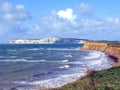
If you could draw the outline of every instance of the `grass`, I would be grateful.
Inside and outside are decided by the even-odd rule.
[[[54,90],[120,90],[120,66],[118,67],[114,67],[110,69],[101,71],[93,72],[88,76],[87,76],[84,78],[76,81],[76,82],[65,85],[63,87],[55,89],[51,89]]]

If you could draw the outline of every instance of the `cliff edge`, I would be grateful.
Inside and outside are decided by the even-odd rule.
[[[90,41],[92,42],[88,41],[90,42],[86,42],[81,49],[82,50],[92,50],[101,51],[107,54],[117,60],[115,61],[117,62],[113,63],[113,66],[117,66],[120,65],[120,43],[108,42],[96,42]]]

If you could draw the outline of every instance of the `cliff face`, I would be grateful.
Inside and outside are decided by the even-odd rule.
[[[86,42],[82,48],[80,49],[85,50],[93,50],[104,51],[108,46],[108,44],[107,43],[97,42]]]
[[[9,41],[9,44],[81,44],[85,43],[85,40],[78,39],[66,38],[43,38],[45,39],[40,39],[36,40],[32,39],[34,40],[24,39],[13,40]]]
[[[107,42],[86,42],[82,48],[80,49],[83,50],[92,50],[101,51],[117,59],[117,61],[116,65],[119,64],[120,66],[120,45],[117,45],[117,46]]]
[[[120,61],[120,47],[110,46],[106,48],[104,52],[107,54],[115,57]]]
[[[24,39],[13,40],[9,41],[9,44],[52,44],[60,40],[59,38],[43,38],[45,39],[40,39],[36,40],[32,39],[34,40]]]

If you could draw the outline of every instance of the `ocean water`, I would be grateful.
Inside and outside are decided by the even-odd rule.
[[[45,88],[50,88],[59,87],[67,83],[75,81],[77,79],[82,77],[86,75],[86,71],[89,70],[100,70],[107,69],[111,67],[111,64],[109,63],[113,62],[108,58],[108,56],[101,52],[97,51],[88,51],[80,50],[80,49],[82,46],[82,44],[70,45],[59,45],[55,44],[51,45],[44,45],[35,44],[37,45],[32,44],[28,45],[23,45],[5,44],[1,44],[0,47],[0,90],[33,90],[38,87],[40,88],[47,87]]]

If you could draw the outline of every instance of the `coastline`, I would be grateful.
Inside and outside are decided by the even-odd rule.
[[[87,73],[89,74],[84,77],[75,81],[76,82],[69,83],[59,88],[49,89],[44,89],[47,90],[119,90],[120,88],[120,84],[119,86],[120,82],[120,77],[119,79],[120,73],[120,66],[115,66],[117,67],[113,67],[107,70],[97,71],[91,71]],[[36,89],[39,90],[44,90],[42,89]]]
[[[118,81],[116,80],[120,74],[119,72],[118,74],[118,72],[120,68],[120,44],[116,43],[108,42],[86,42],[81,49],[82,50],[87,50],[100,51],[108,55],[108,57],[112,58],[115,61],[111,63],[112,67],[112,68],[105,70],[100,71],[96,71],[90,70],[92,71],[87,71],[85,76],[81,78],[80,78],[74,82],[69,83],[59,88],[44,89],[47,90],[86,90],[101,89],[99,88],[104,89],[108,89],[112,90],[110,89],[114,90],[115,88],[120,89],[120,86],[119,88],[118,83],[116,87],[114,87],[115,84],[116,83],[113,84],[111,84],[112,80],[111,82],[112,78],[113,80],[115,77],[115,82],[117,82],[116,81],[119,82],[120,84],[120,80],[118,78]],[[105,82],[103,79],[103,82],[101,83],[97,82],[97,80],[95,84],[95,81],[92,79],[96,78],[95,75],[97,76],[96,74],[104,76],[104,77],[101,78],[106,79]],[[108,77],[110,78],[108,78],[106,77],[106,73],[107,75],[109,73]],[[98,81],[100,78],[102,77],[98,77]],[[102,83],[106,83],[104,84],[106,85],[102,85]],[[110,85],[106,84],[108,83],[112,85]],[[40,89],[35,89],[38,90],[42,90]]]
[[[106,54],[110,57],[114,59],[114,62],[112,64],[113,68],[115,66],[120,66],[120,43],[118,42],[114,43],[116,42],[92,42],[88,41],[90,42],[86,42],[81,49],[82,50],[89,50],[100,51]]]
[[[119,58],[120,54],[119,56],[120,52],[120,48],[118,44],[117,43],[117,46],[115,42],[114,44],[109,42],[110,43],[106,42],[86,42],[81,49],[82,50],[87,50],[100,51],[106,54],[115,61],[112,63],[112,65],[113,67],[109,69],[100,71],[92,71],[94,70],[87,71],[85,76],[81,78],[78,78],[77,80],[70,83],[66,84],[61,87],[56,88],[44,89],[43,88],[41,89],[39,88],[35,90],[88,90],[90,88],[91,88],[90,90],[91,90],[95,89],[95,85],[94,87],[93,82],[92,80],[86,80],[95,74],[100,72],[111,73],[109,72],[111,69],[115,71],[117,69],[115,68],[120,68],[120,67],[118,67],[120,64],[120,56]],[[103,88],[105,88],[104,86]],[[82,85],[84,86],[81,86]],[[86,86],[86,89],[85,88]]]

